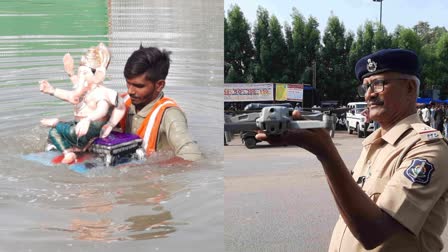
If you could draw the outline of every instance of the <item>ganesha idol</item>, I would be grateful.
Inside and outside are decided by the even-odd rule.
[[[82,56],[78,69],[77,74],[74,74],[74,60],[68,52],[63,58],[64,68],[73,84],[73,90],[66,90],[54,87],[46,80],[40,81],[40,91],[73,104],[74,112],[74,119],[70,121],[61,121],[57,118],[47,119],[42,119],[41,124],[51,128],[49,132],[49,141],[58,151],[62,152],[63,156],[62,163],[68,164],[72,163],[76,160],[77,156],[76,152],[86,151],[95,139],[99,138],[106,138],[111,132],[114,127],[119,123],[125,112],[124,102],[116,91],[104,86],[103,82],[106,76],[106,71],[109,65],[111,58],[109,50],[103,43],[99,43],[97,46],[89,48],[86,54]]]

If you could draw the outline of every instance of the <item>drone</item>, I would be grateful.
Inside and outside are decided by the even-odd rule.
[[[293,120],[292,115],[293,109],[288,107],[271,105],[272,106],[266,106],[259,112],[253,112],[238,114],[232,117],[228,116],[225,118],[224,131],[232,133],[239,132],[242,140],[248,148],[253,148],[259,140],[255,139],[256,132],[260,130],[264,132],[268,135],[279,135],[283,134],[289,129],[304,129],[323,128],[328,129],[331,137],[334,137],[334,134],[336,126],[336,114],[345,113],[348,109],[344,108],[338,109],[322,109],[318,108],[302,109],[301,114],[305,120]],[[228,133],[227,133],[227,135],[233,135]]]

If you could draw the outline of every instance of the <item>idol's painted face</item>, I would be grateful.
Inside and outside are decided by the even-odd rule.
[[[136,77],[130,79],[126,79],[127,88],[132,104],[140,108],[144,107],[158,97],[165,85],[165,80],[161,80],[154,82],[147,80],[145,73]]]

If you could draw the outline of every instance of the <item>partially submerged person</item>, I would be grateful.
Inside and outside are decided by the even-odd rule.
[[[307,129],[288,130],[286,134],[279,137],[267,136],[263,134],[256,135],[258,139],[270,141],[271,143],[296,145],[314,153],[322,165],[330,188],[339,211],[340,217],[334,229],[330,244],[329,251],[409,251],[441,251],[443,247],[441,236],[447,223],[448,211],[448,147],[440,132],[421,122],[416,113],[416,100],[420,85],[419,74],[420,67],[417,55],[411,51],[399,49],[386,49],[361,58],[356,65],[356,77],[362,83],[357,91],[363,96],[368,104],[367,117],[378,122],[382,126],[364,140],[361,155],[353,170],[349,171],[325,129]],[[295,111],[296,118],[300,115]]]
[[[174,152],[175,156],[171,161],[195,161],[203,158],[198,146],[189,133],[186,116],[174,100],[165,96],[163,92],[170,65],[170,52],[153,47],[145,48],[141,46],[138,50],[134,51],[128,59],[124,69],[124,74],[127,86],[127,94],[125,98],[126,113],[120,124],[123,132],[136,134],[143,139],[143,146],[147,155],[151,155],[154,151],[163,151],[170,150]]]
[[[99,136],[105,137],[110,133],[112,129],[121,119],[125,112],[124,104],[117,92],[104,86],[103,83],[108,65],[110,61],[110,52],[101,42],[98,46],[90,48],[86,55],[82,57],[80,65],[78,69],[78,74],[74,76],[73,67],[73,60],[69,54],[64,55],[64,67],[74,85],[74,90],[69,91],[53,87],[48,81],[44,80],[40,81],[40,91],[44,93],[49,94],[74,105],[74,121],[63,122],[56,118],[41,120],[42,125],[50,127],[49,135],[49,139],[56,148],[63,153],[64,157],[61,162],[68,164],[76,160],[76,151],[85,150],[92,141]]]

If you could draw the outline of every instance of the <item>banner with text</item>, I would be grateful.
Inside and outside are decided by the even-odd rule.
[[[302,84],[288,84],[287,89],[287,100],[290,101],[303,101],[303,93],[304,85]]]
[[[276,90],[275,95],[275,100],[278,101],[285,101],[289,98],[287,97],[288,93],[288,84],[276,83],[275,84],[276,88],[274,89]]]
[[[273,87],[273,83],[224,83],[224,102],[232,102],[253,101],[272,101],[274,97]]]

